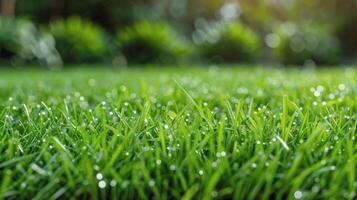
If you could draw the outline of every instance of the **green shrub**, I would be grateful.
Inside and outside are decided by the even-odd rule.
[[[284,64],[300,65],[308,62],[312,62],[320,65],[325,64],[330,65],[339,63],[340,57],[340,48],[338,40],[334,37],[332,35],[329,30],[323,27],[314,25],[308,25],[298,26],[291,23],[284,23],[272,34],[276,39],[276,44],[273,45],[273,54],[276,60]]]
[[[180,38],[178,36],[168,24],[164,22],[157,22],[141,21],[143,22],[138,22],[131,26],[127,27],[122,30],[118,31],[116,35],[117,41],[119,42],[122,53],[124,54],[129,63],[139,64],[146,63],[171,63],[179,61],[188,53],[187,43]]]
[[[49,28],[51,32],[55,38],[56,42],[56,47],[60,53],[63,60],[68,63],[85,62],[97,62],[102,60],[107,52],[107,48],[105,40],[104,32],[101,27],[95,25],[88,21],[83,20],[78,17],[70,17],[64,20],[59,20],[51,23]]]
[[[0,58],[2,61],[15,63],[24,62],[28,62],[35,61],[41,64],[52,66],[60,65],[61,61],[58,53],[55,48],[55,44],[54,39],[51,34],[38,30],[34,24],[28,21],[24,20],[6,17],[0,17]]]
[[[21,45],[16,39],[16,37],[17,39],[19,34],[16,21],[14,19],[1,17],[0,20],[0,57],[2,58],[6,58],[11,57],[17,54],[21,49]]]
[[[262,45],[260,40],[257,34],[247,27],[238,22],[223,24],[214,25],[206,30],[196,30],[194,37],[197,48],[200,54],[205,58],[211,61],[216,62],[251,62],[256,60],[259,54],[260,49]]]

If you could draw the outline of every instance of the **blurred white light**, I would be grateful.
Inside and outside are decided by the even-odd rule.
[[[290,22],[286,22],[282,24],[281,27],[282,30],[286,35],[291,36],[295,34],[297,30],[297,29],[296,25]]]
[[[294,194],[295,199],[301,199],[303,195],[304,194],[300,191],[296,191]]]
[[[265,42],[268,47],[272,48],[276,48],[280,43],[280,38],[277,34],[271,33],[269,34],[265,37]]]
[[[225,20],[229,20],[234,19],[238,17],[240,13],[240,10],[238,4],[234,3],[225,3],[221,8],[219,12],[221,17]]]

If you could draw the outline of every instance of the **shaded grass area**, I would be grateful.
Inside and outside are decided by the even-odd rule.
[[[357,70],[352,68],[342,69],[336,68],[313,70],[246,68],[172,68],[115,70],[94,68],[90,70],[70,69],[56,72],[36,70],[0,70],[0,194],[2,198],[17,199],[99,198],[142,199],[300,199],[356,199],[357,145],[356,133],[357,93]]]

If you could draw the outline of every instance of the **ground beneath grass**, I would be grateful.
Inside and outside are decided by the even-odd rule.
[[[181,199],[355,199],[357,187],[357,140],[356,136],[357,90],[357,70],[352,68],[336,68],[313,70],[242,68],[183,68],[137,69],[115,70],[94,68],[96,69],[67,69],[62,71],[20,70],[0,70],[0,198],[15,199],[66,199],[70,198],[91,199]]]

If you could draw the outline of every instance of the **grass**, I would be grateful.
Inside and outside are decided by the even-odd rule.
[[[139,69],[122,70],[96,69],[69,69],[55,72],[35,70],[0,70],[0,199],[66,199],[70,198],[93,199],[275,199],[355,199],[357,187],[357,140],[356,136],[357,90],[357,74],[355,69],[336,68],[313,70],[245,68]]]

